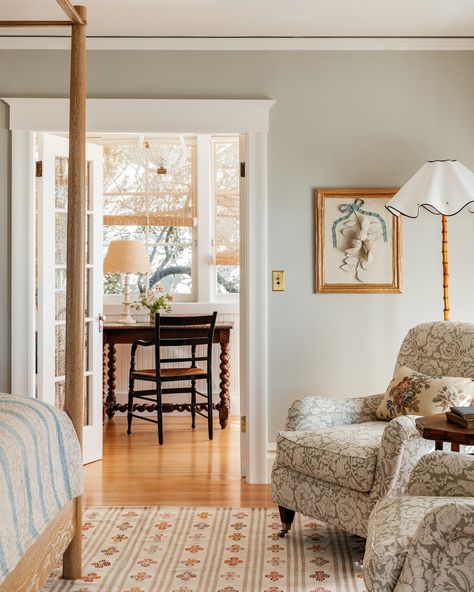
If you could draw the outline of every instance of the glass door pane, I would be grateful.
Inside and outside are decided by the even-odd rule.
[[[43,173],[38,192],[38,262],[37,267],[38,285],[38,360],[37,381],[39,398],[60,408],[64,408],[65,398],[66,344],[66,313],[68,177],[68,139],[50,134],[38,134],[38,155],[43,163]],[[86,152],[86,222],[84,315],[85,319],[84,354],[84,430],[83,447],[84,463],[102,458],[102,339],[100,332],[99,318],[102,308],[102,194],[102,150],[100,146],[88,145]]]

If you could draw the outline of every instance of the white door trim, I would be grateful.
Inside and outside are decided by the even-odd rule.
[[[12,130],[12,159],[11,244],[11,288],[12,300],[11,321],[12,325],[11,338],[11,390],[13,394],[35,397],[35,376],[36,372],[35,345],[35,249],[36,242],[35,213],[35,184],[33,132]]]
[[[269,122],[269,110],[275,102],[270,100],[209,100],[179,99],[175,100],[117,99],[88,99],[87,104],[87,133],[121,132],[126,133],[215,133],[246,134],[247,156],[246,167],[247,189],[245,205],[245,241],[242,246],[243,272],[243,290],[241,294],[241,350],[244,354],[241,360],[241,398],[247,417],[247,451],[243,464],[246,468],[246,480],[250,483],[267,483],[268,479],[266,467],[267,457],[267,257],[266,233],[267,225],[267,134]],[[10,108],[10,128],[14,133],[40,131],[68,132],[68,99],[46,99],[4,98]],[[12,339],[12,359],[12,384],[28,384],[24,376],[34,343],[25,349],[25,344],[31,342],[32,325],[31,306],[34,302],[19,301],[14,293],[12,300],[12,318],[18,321],[12,334],[31,336],[27,342],[23,341],[23,353],[19,348],[19,337]],[[17,149],[12,143],[12,204],[29,202],[25,187],[24,149]],[[12,286],[23,285],[28,270],[25,251],[17,252],[12,248]],[[13,244],[25,236],[21,226],[12,226]]]

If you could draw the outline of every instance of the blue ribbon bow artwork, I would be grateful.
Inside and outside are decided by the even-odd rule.
[[[334,221],[332,225],[332,242],[334,248],[338,248],[338,232],[346,238],[343,263],[340,267],[343,271],[353,274],[360,283],[367,283],[370,269],[374,261],[377,248],[381,242],[387,243],[388,239],[386,222],[378,213],[363,209],[365,203],[363,199],[357,198],[351,203],[340,204],[339,209],[343,215]]]

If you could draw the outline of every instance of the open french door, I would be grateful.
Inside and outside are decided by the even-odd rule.
[[[39,399],[61,408],[64,404],[65,383],[66,291],[66,244],[68,173],[68,139],[50,134],[42,133],[37,135],[38,160],[42,163],[41,172],[37,177],[37,320],[37,395]],[[102,345],[101,324],[102,300],[102,146],[87,144],[86,149],[86,263],[85,292],[85,370],[83,459],[85,464],[102,458]]]

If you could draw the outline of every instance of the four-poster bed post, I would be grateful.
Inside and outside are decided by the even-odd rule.
[[[85,257],[85,219],[86,213],[85,190],[86,92],[86,8],[82,6],[71,7],[68,3],[57,0],[65,12],[72,20],[70,87],[68,196],[67,231],[66,338],[66,351],[65,410],[71,418],[81,445],[82,441],[84,417],[84,319]],[[75,534],[64,555],[63,562],[63,578],[68,579],[79,579],[82,575],[82,498],[76,498],[75,519],[76,525]]]
[[[67,276],[65,409],[73,424],[81,446],[84,420],[84,334],[85,312],[84,300],[85,278],[85,218],[86,214],[85,191],[86,162],[85,157],[86,111],[86,8],[82,6],[73,6],[69,0],[56,0],[69,21],[0,21],[0,27],[58,27],[71,26],[69,142],[68,206],[67,219]],[[78,497],[67,504],[47,527],[37,541],[27,550],[14,571],[7,580],[0,584],[0,592],[11,590],[39,590],[47,579],[61,554],[63,554],[63,578],[68,579],[81,579],[82,572],[82,498]]]

